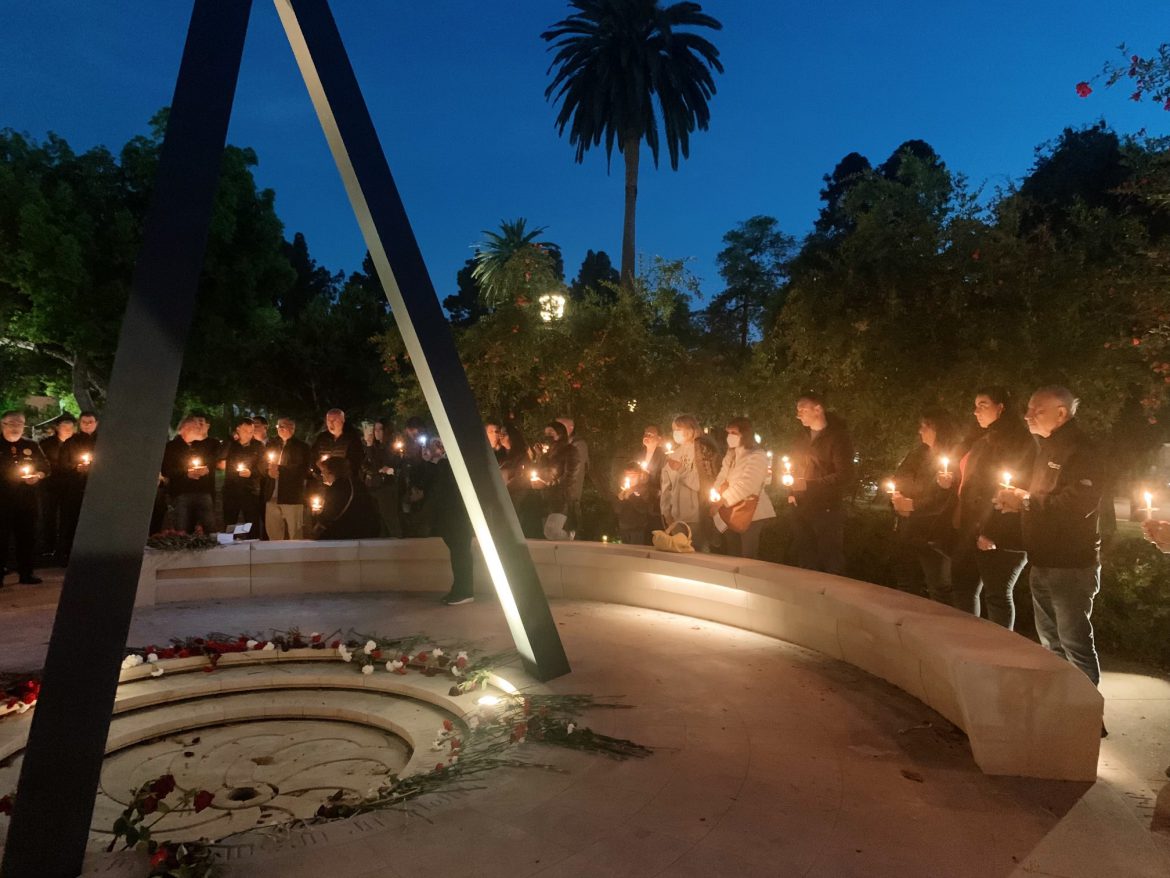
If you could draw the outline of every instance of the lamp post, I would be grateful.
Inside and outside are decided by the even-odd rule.
[[[549,324],[563,319],[565,310],[566,298],[561,292],[542,294],[538,300],[541,318],[544,323]]]

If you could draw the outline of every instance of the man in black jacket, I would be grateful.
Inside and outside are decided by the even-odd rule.
[[[237,418],[232,439],[222,448],[220,465],[224,470],[222,505],[225,528],[230,528],[241,521],[251,525],[247,536],[257,540],[260,536],[260,521],[262,514],[262,479],[265,466],[265,446],[254,438],[254,424],[250,417]]]
[[[312,458],[311,462],[316,475],[322,474],[321,463],[330,458],[342,458],[349,462],[349,474],[356,479],[360,476],[365,454],[361,434],[353,428],[347,425],[345,412],[337,408],[328,410],[325,415],[326,429],[319,433],[311,446]]]
[[[277,420],[277,437],[268,441],[266,450],[268,481],[271,491],[265,506],[266,533],[269,540],[300,539],[304,538],[303,523],[306,481],[309,475],[311,458],[308,444],[295,437],[296,425],[292,418],[283,417]]]
[[[37,516],[38,512],[36,485],[49,473],[49,465],[39,446],[31,440],[24,438],[25,416],[20,411],[9,411],[0,416],[0,585],[7,569],[5,565],[10,536],[15,545],[17,570],[20,584],[41,584],[41,579],[34,575],[34,562]]]
[[[843,540],[844,530],[844,498],[849,495],[854,483],[854,450],[845,422],[833,413],[826,413],[823,396],[810,392],[802,395],[796,404],[796,417],[806,429],[794,450],[794,483],[788,502],[793,506],[799,565],[804,568],[842,575],[845,569]]]
[[[1040,441],[1028,489],[1002,488],[995,499],[998,508],[1020,512],[1024,544],[1032,565],[1030,577],[1037,631],[1043,645],[1080,668],[1097,685],[1101,676],[1091,621],[1093,600],[1100,587],[1100,544],[1098,508],[1101,501],[1104,465],[1098,450],[1074,420],[1079,402],[1065,387],[1049,386],[1037,390],[1030,398],[1026,418],[1030,430]]]
[[[216,461],[209,456],[209,447],[202,438],[203,430],[198,418],[193,415],[180,420],[177,435],[166,444],[161,470],[174,511],[176,529],[193,534],[198,528],[207,534],[215,531],[214,494],[214,479],[211,468]]]
[[[61,524],[58,536],[57,555],[60,563],[67,563],[75,536],[91,464],[94,458],[97,437],[98,419],[94,411],[81,412],[79,419],[80,430],[63,444],[59,452],[58,465],[63,486]]]
[[[57,419],[54,425],[54,434],[40,442],[40,447],[50,467],[49,474],[41,484],[41,552],[48,556],[55,556],[58,551],[58,540],[61,522],[64,512],[63,508],[66,480],[59,469],[61,448],[76,432],[77,422],[72,414],[66,413]]]

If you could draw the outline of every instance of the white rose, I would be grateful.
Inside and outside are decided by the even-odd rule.
[[[246,642],[246,646],[248,650],[253,650],[258,645],[258,641],[250,639]]]
[[[274,643],[270,641],[266,642],[262,648],[262,651],[274,651],[276,648]]]
[[[446,745],[444,740],[441,738],[436,738],[432,743],[431,747],[432,751],[440,751],[444,749]]]
[[[472,715],[468,720],[469,728],[473,730],[479,728],[480,720],[478,716]]]
[[[374,672],[374,668],[372,664],[365,664],[361,670],[364,675],[369,675]]]
[[[470,660],[468,654],[466,651],[461,651],[457,654],[456,659],[457,661],[461,659],[466,661]]]
[[[121,666],[123,670],[134,668],[143,662],[142,658],[134,653],[125,657],[122,662]]]
[[[364,651],[366,654],[370,654],[374,652],[377,648],[377,643],[373,640],[368,640],[364,647]]]
[[[159,659],[158,655],[152,652],[146,656],[146,661],[150,663],[156,663]]]
[[[432,652],[432,655],[436,658],[440,657],[445,654],[441,648],[436,647]]]
[[[566,734],[571,735],[576,728],[575,724],[570,722],[566,727]]]
[[[340,644],[338,648],[338,653],[341,658],[346,662],[350,662],[352,659],[352,655],[344,644]]]

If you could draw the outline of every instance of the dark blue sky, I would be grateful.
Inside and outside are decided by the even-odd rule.
[[[930,141],[950,167],[991,190],[1025,174],[1037,145],[1074,126],[1104,118],[1120,132],[1170,133],[1170,115],[1151,103],[1132,104],[1122,86],[1078,100],[1073,84],[1096,73],[1123,40],[1141,53],[1170,38],[1170,12],[1164,0],[1027,0],[777,3],[749,0],[708,0],[703,7],[725,23],[715,39],[726,67],[712,105],[712,129],[693,138],[691,158],[675,173],[644,160],[638,211],[638,249],[641,254],[691,258],[708,296],[721,289],[714,260],[726,230],[754,214],[773,214],[787,233],[804,235],[817,211],[821,176],[854,149],[878,163],[906,138]],[[576,166],[568,143],[555,134],[553,108],[543,99],[548,56],[539,32],[567,11],[559,0],[333,0],[334,11],[440,296],[454,292],[456,273],[485,229],[524,215],[562,245],[570,279],[588,247],[620,255],[622,184],[620,157],[608,177],[603,152]],[[54,130],[79,150],[102,143],[116,150],[170,100],[191,4],[182,0],[122,0],[92,4],[73,0],[5,1],[0,34],[0,125],[41,137]],[[357,268],[365,249],[271,2],[256,0],[229,140],[257,149],[259,184],[274,188],[287,235],[304,232],[314,257],[333,270]]]

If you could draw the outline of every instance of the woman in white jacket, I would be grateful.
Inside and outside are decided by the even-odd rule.
[[[768,481],[768,461],[766,453],[755,440],[751,423],[746,417],[731,419],[726,428],[728,450],[714,484],[714,489],[719,495],[717,500],[712,496],[712,512],[717,530],[722,530],[725,550],[728,554],[751,559],[758,559],[760,536],[765,521],[775,517],[775,511],[765,489]],[[721,507],[732,507],[752,497],[758,498],[750,526],[744,533],[737,533],[727,527],[718,514]]]

